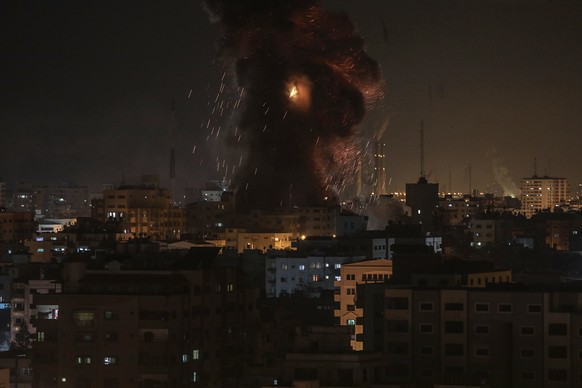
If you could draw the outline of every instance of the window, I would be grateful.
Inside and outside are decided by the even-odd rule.
[[[77,356],[76,359],[76,364],[80,365],[83,364],[91,364],[91,357],[87,355],[83,355],[81,356]]]
[[[433,333],[433,325],[431,324],[421,324],[420,323],[419,328],[420,333],[430,334]]]
[[[475,348],[475,356],[478,357],[488,357],[489,355],[489,349],[487,348],[483,348],[477,347],[479,348]]]
[[[107,320],[118,320],[119,318],[119,311],[106,310],[105,312],[104,310],[104,319]]]
[[[341,267],[341,263],[335,263],[334,266],[335,269],[340,269]]]
[[[386,331],[390,333],[404,333],[408,332],[408,321],[406,320],[388,320],[386,323]]]
[[[530,358],[534,357],[534,349],[528,348],[522,348],[520,351],[520,356],[523,358]]]
[[[194,360],[198,360],[200,357],[200,351],[198,349],[194,349],[192,352],[192,359]]]
[[[520,329],[520,334],[523,335],[534,335],[535,331],[535,328],[532,326],[521,326]]]
[[[462,334],[464,331],[464,323],[461,321],[445,321],[444,329],[445,333],[452,334]]]
[[[408,308],[408,298],[404,297],[389,297],[387,298],[386,299],[386,306],[388,309],[399,310],[407,310]]]
[[[118,341],[118,333],[116,332],[104,332],[103,335],[104,342],[114,342]]]
[[[94,312],[92,311],[87,311],[77,310],[73,312],[73,320],[74,324],[78,327],[92,327],[94,324]]]
[[[298,269],[302,271],[305,270],[305,266],[306,265],[302,264],[298,266]]]
[[[475,325],[475,334],[483,335],[488,334],[489,334],[489,326],[485,325]]]
[[[356,322],[355,321],[354,319],[348,319],[346,322],[347,325],[350,326],[354,326]]]
[[[226,291],[229,292],[233,292],[234,290],[234,284],[232,283],[230,283],[226,285]]]
[[[464,304],[462,303],[445,303],[445,311],[464,311]]]
[[[566,346],[549,346],[548,349],[548,357],[551,358],[558,358],[563,359],[567,358],[568,350]]]
[[[103,364],[106,365],[112,365],[117,364],[117,357],[115,356],[105,356],[103,359]]]
[[[568,376],[567,370],[565,369],[549,369],[548,372],[548,380],[551,381],[566,381]]]
[[[548,326],[548,333],[549,335],[562,336],[566,336],[567,334],[567,325],[562,323],[550,323]]]
[[[463,356],[464,352],[463,348],[463,344],[449,343],[445,345],[445,355],[448,356]]]
[[[192,382],[196,382],[198,381],[198,377],[197,372],[193,372],[192,377]]]
[[[182,354],[182,363],[187,363],[188,361],[188,354]]]
[[[288,265],[286,264],[281,264],[281,268],[282,270],[286,270],[288,269]]]
[[[511,313],[512,311],[512,305],[510,304],[498,304],[498,312],[501,313]]]
[[[355,305],[352,304],[348,304],[347,307],[347,311],[355,311]]]
[[[487,303],[476,303],[475,306],[475,312],[484,313],[489,312],[489,304]]]
[[[40,331],[37,331],[37,341],[39,342],[43,342],[45,339],[45,333]]]
[[[528,305],[527,308],[528,313],[541,313],[542,311],[542,306],[538,304],[531,304],[533,305]]]
[[[94,333],[77,333],[76,337],[76,341],[79,342],[93,342],[94,338]]]
[[[423,302],[419,303],[419,311],[433,311],[433,303],[431,302]]]

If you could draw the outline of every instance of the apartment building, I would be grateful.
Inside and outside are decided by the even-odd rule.
[[[18,241],[30,239],[35,231],[36,227],[36,223],[34,219],[34,212],[23,212],[19,211],[15,212],[11,211],[4,211],[0,208],[0,242]]]
[[[541,177],[535,175],[530,178],[523,178],[521,182],[521,212],[528,218],[537,213],[545,210],[552,211],[558,206],[569,201],[569,186],[568,181],[564,178],[558,178],[545,176]]]
[[[67,282],[63,294],[39,295],[35,298],[37,313],[33,320],[37,337],[32,356],[36,387],[179,387],[238,386],[244,374],[245,360],[251,358],[256,320],[256,307],[257,291],[245,289],[242,273],[234,268],[213,268],[176,271],[123,271],[87,270],[83,261],[68,261],[65,270]]]
[[[350,342],[352,349],[358,351],[363,350],[363,342],[358,337],[363,333],[364,327],[360,320],[364,314],[363,308],[356,306],[357,290],[357,285],[367,283],[385,283],[392,275],[392,261],[384,259],[377,259],[373,260],[367,260],[351,263],[347,263],[341,266],[341,270],[340,277],[336,279],[334,301],[337,307],[334,311],[334,317],[337,317],[339,325],[349,326],[353,327],[352,337]]]
[[[353,259],[349,257],[323,256],[309,256],[305,257],[273,257],[267,258],[265,263],[266,269],[266,291],[268,297],[278,297],[282,295],[289,295],[295,293],[300,293],[308,297],[318,297],[323,290],[333,290],[336,284],[341,278],[341,269],[343,265],[352,261]]]
[[[118,188],[103,191],[103,198],[93,201],[92,217],[104,222],[111,219],[122,220],[127,231],[131,233],[136,237],[143,237],[148,236],[159,239],[176,238],[186,230],[186,209],[174,207],[171,199],[169,190],[147,185],[136,185],[134,186],[122,186]]]
[[[431,387],[435,384],[507,387],[572,387],[582,385],[582,364],[577,361],[582,354],[582,290],[557,287],[553,290],[508,286],[465,289],[385,287],[384,334],[384,351],[386,355],[386,377],[388,382],[395,384],[415,384],[419,387]]]

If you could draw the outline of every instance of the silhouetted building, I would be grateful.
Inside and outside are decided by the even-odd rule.
[[[429,232],[434,233],[437,229],[436,216],[438,212],[439,200],[438,191],[439,183],[429,183],[424,177],[420,177],[417,183],[406,183],[406,205],[411,208],[411,217],[414,223],[417,223],[421,225],[421,230],[426,233]]]

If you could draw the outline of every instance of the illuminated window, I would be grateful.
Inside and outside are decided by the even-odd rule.
[[[37,331],[37,341],[39,342],[43,342],[45,339],[45,333],[40,331]]]
[[[355,326],[355,320],[353,319],[348,319],[347,321],[347,325],[353,326],[354,324]]]
[[[188,354],[182,354],[182,361],[183,363],[187,363],[188,361]]]
[[[192,382],[197,382],[198,380],[197,372],[193,372],[192,377]]]
[[[83,355],[81,356],[77,356],[76,360],[76,364],[91,364],[91,357],[89,356]]]
[[[113,356],[105,356],[103,359],[103,364],[106,365],[112,365],[117,364],[117,357]]]
[[[194,360],[198,360],[200,355],[200,353],[198,349],[194,349],[192,352],[192,359]]]
[[[77,327],[92,327],[94,324],[94,315],[95,315],[93,311],[88,311],[78,310],[73,312],[73,321]]]
[[[234,284],[230,283],[228,285],[227,283],[226,290],[228,292],[233,292],[234,290]]]

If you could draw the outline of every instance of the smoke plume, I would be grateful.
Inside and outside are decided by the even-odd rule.
[[[366,54],[363,40],[348,17],[343,13],[324,10],[316,0],[207,0],[205,6],[213,21],[221,23],[220,53],[221,60],[231,65],[240,95],[232,144],[238,147],[245,155],[233,178],[238,207],[244,210],[256,208],[271,209],[282,206],[323,204],[324,198],[336,196],[355,175],[356,155],[359,151],[358,126],[368,108],[382,97],[382,77],[379,65]]]

